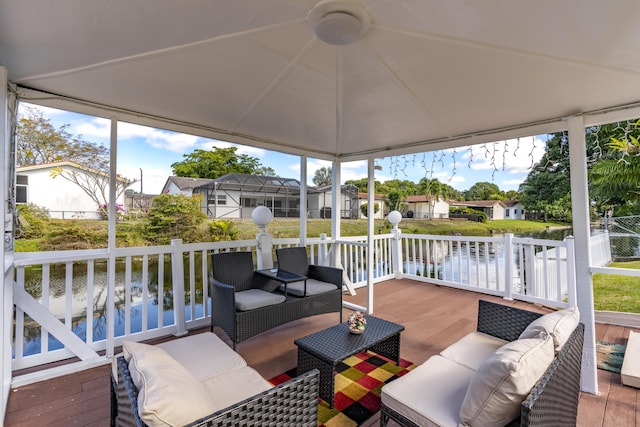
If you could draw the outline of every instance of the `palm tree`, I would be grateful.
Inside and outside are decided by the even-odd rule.
[[[427,197],[428,211],[428,218],[429,220],[433,219],[433,215],[435,208],[435,204],[438,199],[443,193],[444,187],[442,183],[437,179],[432,179],[422,178],[419,184],[423,194]]]

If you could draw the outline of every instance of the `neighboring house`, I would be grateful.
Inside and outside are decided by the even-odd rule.
[[[483,212],[487,215],[487,219],[494,220],[500,220],[505,219],[505,209],[506,207],[505,202],[498,200],[484,200],[480,201],[449,201],[451,207],[466,207],[471,208],[475,210]]]
[[[436,198],[434,196],[416,195],[407,196],[406,207],[402,215],[409,218],[424,219],[449,219],[449,202],[440,197]]]
[[[505,212],[504,219],[524,220],[526,215],[526,211],[520,201],[505,201]]]
[[[386,215],[384,199],[382,194],[374,194],[374,206],[377,205],[378,207],[378,211],[373,210],[375,219],[384,219]],[[359,205],[358,203],[359,218],[366,218],[366,216],[362,213],[361,206],[368,203],[368,193],[358,193]]]
[[[91,171],[71,162],[54,163],[22,167],[17,167],[16,196],[17,204],[31,203],[47,209],[51,218],[66,219],[100,219],[97,203],[79,186],[61,176],[54,177],[53,170],[59,168],[71,172],[83,174],[97,174],[98,172]],[[124,194],[121,194],[115,202],[124,206]],[[105,194],[109,195],[108,183],[105,189]],[[105,175],[104,179],[109,179]]]
[[[299,218],[300,206],[300,184],[298,180],[278,177],[241,174],[228,174],[193,188],[193,194],[203,194],[202,209],[209,218],[243,218],[250,219],[253,208],[263,205],[269,207],[272,211],[274,217],[284,217]]]
[[[309,218],[330,218],[332,207],[332,195],[331,186],[315,187],[309,187],[307,204],[308,210],[307,214]],[[356,186],[352,185],[342,185],[339,203],[340,213],[340,217],[344,219],[355,219],[360,217],[358,190]]]
[[[212,179],[196,178],[170,176],[165,183],[161,192],[163,194],[168,194],[172,195],[181,194],[188,196],[192,196],[194,188],[207,184],[213,181]]]
[[[299,218],[300,214],[300,182],[296,179],[271,176],[266,176],[239,174],[228,174],[213,180],[208,180],[203,184],[193,188],[193,194],[203,194],[202,208],[209,218],[243,218],[250,219],[253,208],[263,205],[270,208],[274,217]],[[329,219],[331,216],[331,186],[321,188],[307,187],[307,218],[322,218],[323,212]],[[353,186],[342,186],[342,192],[340,200],[342,218],[357,218],[357,189]]]

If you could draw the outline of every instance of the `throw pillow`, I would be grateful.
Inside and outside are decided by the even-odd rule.
[[[506,344],[495,351],[479,368],[471,379],[460,411],[460,426],[469,427],[491,427],[504,426],[519,416],[520,405],[551,363],[554,357],[553,343],[550,337],[543,339],[521,339]]]
[[[207,397],[207,392],[204,386],[199,382],[181,365],[165,351],[159,347],[135,343],[127,346],[130,352],[129,368],[132,380],[139,392],[138,397],[138,410],[140,418],[150,427],[163,426],[183,426],[212,413],[216,410]]]
[[[556,354],[562,348],[578,324],[580,317],[579,311],[577,307],[573,307],[546,314],[531,322],[520,335],[519,339],[528,338],[543,337],[547,335],[552,335]]]

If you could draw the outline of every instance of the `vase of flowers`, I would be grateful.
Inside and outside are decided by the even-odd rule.
[[[349,327],[349,331],[353,334],[361,334],[365,331],[366,319],[363,313],[359,311],[355,311],[350,314],[348,319]]]

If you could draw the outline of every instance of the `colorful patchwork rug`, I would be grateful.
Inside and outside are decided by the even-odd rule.
[[[600,369],[616,373],[620,373],[621,368],[624,357],[626,346],[622,344],[614,344],[605,342],[597,341],[596,344],[597,368]]]
[[[319,400],[318,425],[324,427],[348,427],[360,425],[381,409],[380,394],[383,385],[405,374],[418,366],[401,358],[400,367],[390,360],[371,352],[362,352],[347,359],[337,367],[334,403],[334,408],[330,409],[328,403],[321,399]],[[294,368],[269,380],[272,384],[277,385],[286,381],[296,375],[296,369]]]

